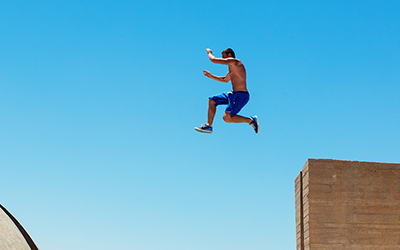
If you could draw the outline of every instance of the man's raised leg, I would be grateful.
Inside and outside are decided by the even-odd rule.
[[[247,123],[251,125],[254,129],[257,134],[258,134],[259,130],[259,125],[258,118],[259,117],[255,116],[249,118],[238,115],[234,115],[232,118],[231,115],[229,112],[225,112],[223,116],[223,120],[228,123]]]
[[[250,118],[244,117],[239,115],[235,115],[231,117],[231,114],[229,112],[225,112],[223,116],[223,120],[228,123],[246,123],[250,124],[252,121],[252,119]]]

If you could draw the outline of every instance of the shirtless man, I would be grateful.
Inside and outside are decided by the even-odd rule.
[[[257,116],[247,117],[241,116],[236,114],[249,102],[249,94],[247,90],[245,67],[241,61],[235,58],[235,52],[229,48],[222,52],[222,58],[218,58],[213,55],[211,49],[206,49],[209,58],[211,62],[219,64],[228,65],[230,71],[224,76],[216,76],[212,74],[207,70],[203,70],[204,75],[214,80],[226,83],[231,81],[233,92],[226,92],[209,98],[208,115],[207,123],[195,128],[196,131],[207,133],[212,133],[212,126],[217,106],[220,105],[228,105],[223,116],[223,120],[228,123],[249,123],[253,128],[257,134],[259,131],[259,125]]]

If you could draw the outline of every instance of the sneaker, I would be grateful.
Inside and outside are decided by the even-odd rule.
[[[254,129],[256,134],[258,134],[259,130],[259,125],[258,118],[256,115],[251,117],[253,119],[251,123],[250,124]]]
[[[195,130],[199,132],[208,133],[212,133],[212,127],[205,124],[203,124],[199,127],[195,127]]]

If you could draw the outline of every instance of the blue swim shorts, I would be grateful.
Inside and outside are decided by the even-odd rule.
[[[245,106],[249,100],[250,97],[248,92],[242,91],[239,91],[235,92],[229,92],[221,93],[221,94],[210,97],[210,99],[216,102],[217,106],[220,105],[228,105],[225,111],[226,112],[230,113],[232,117],[238,113]]]

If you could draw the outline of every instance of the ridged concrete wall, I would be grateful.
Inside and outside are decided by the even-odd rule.
[[[297,250],[363,249],[400,249],[400,164],[314,159],[309,159],[295,180],[296,226]]]

